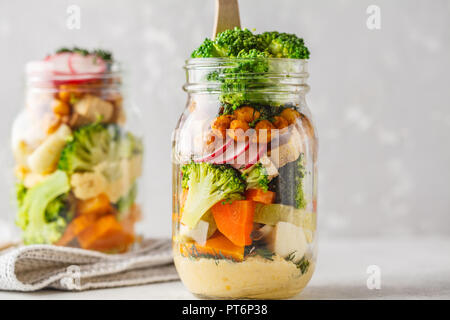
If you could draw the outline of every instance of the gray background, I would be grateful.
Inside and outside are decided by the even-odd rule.
[[[240,0],[243,27],[255,28],[259,32],[274,30],[296,33],[304,38],[312,53],[310,63],[310,92],[307,99],[319,131],[320,146],[319,213],[321,237],[378,236],[450,234],[449,149],[450,127],[450,58],[450,1],[400,0],[392,1],[348,1]],[[170,143],[171,133],[184,106],[186,97],[181,88],[184,81],[183,62],[193,48],[212,32],[214,1],[208,0],[58,1],[12,1],[0,0],[0,102],[2,113],[0,120],[0,138],[4,141],[0,156],[3,181],[0,185],[0,241],[9,236],[5,221],[10,221],[13,214],[10,206],[11,160],[8,140],[11,121],[22,106],[23,90],[23,66],[27,61],[41,58],[58,47],[74,45],[112,49],[117,58],[125,63],[128,69],[130,93],[142,110],[147,151],[144,195],[146,199],[146,221],[141,225],[146,234],[168,237],[171,223],[171,182]],[[366,7],[374,3],[381,7],[381,30],[371,31],[366,28]],[[71,3],[81,6],[81,30],[66,29],[66,9]]]

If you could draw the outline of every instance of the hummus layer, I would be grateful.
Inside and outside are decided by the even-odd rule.
[[[205,258],[194,259],[177,254],[174,258],[175,265],[182,281],[187,288],[193,293],[201,296],[215,298],[232,298],[275,299],[281,299],[291,297],[299,293],[307,284],[311,278],[314,271],[315,264],[312,260],[307,271],[304,275],[292,262],[289,262],[279,256],[274,256],[272,261],[259,256],[250,257],[242,262],[234,262],[226,260],[217,260]]]

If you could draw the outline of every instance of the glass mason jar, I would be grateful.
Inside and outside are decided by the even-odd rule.
[[[317,137],[304,96],[309,88],[307,83],[307,61],[292,59],[246,59],[208,58],[187,60],[187,82],[184,88],[188,93],[187,105],[173,134],[173,248],[175,265],[182,281],[191,292],[201,297],[218,298],[286,298],[297,294],[307,285],[314,271],[316,258],[317,182]]]
[[[141,217],[141,207],[136,201],[138,180],[141,175],[143,146],[141,137],[133,115],[136,110],[124,99],[122,87],[122,73],[119,63],[102,62],[102,69],[95,72],[69,72],[54,71],[58,67],[46,60],[27,63],[27,82],[25,106],[14,121],[12,131],[12,147],[15,163],[17,206],[16,224],[21,228],[23,244],[51,244],[76,247],[113,253],[126,251],[137,239],[134,229],[135,224]],[[73,56],[85,65],[91,63],[92,56]],[[66,53],[56,54],[60,62],[68,57]]]

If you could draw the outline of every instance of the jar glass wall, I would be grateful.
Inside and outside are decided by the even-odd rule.
[[[15,163],[17,206],[16,224],[21,228],[23,244],[54,244],[114,253],[126,251],[137,239],[134,230],[135,223],[141,218],[141,207],[136,199],[139,179],[141,175],[143,147],[141,135],[135,125],[131,128],[129,124],[133,117],[133,109],[123,93],[121,67],[116,63],[103,61],[98,57],[73,53],[60,53],[42,61],[30,62],[27,66],[27,83],[25,105],[16,118],[12,127],[12,147]],[[65,66],[67,59],[81,70],[61,70],[61,65]]]
[[[175,264],[182,281],[191,292],[202,297],[223,298],[285,298],[295,295],[305,287],[313,274],[316,258],[317,182],[317,138],[304,95],[308,91],[306,61],[291,59],[190,59],[186,64],[188,101],[173,136],[173,247]],[[250,73],[245,70],[255,70],[255,63],[263,67],[260,73]]]

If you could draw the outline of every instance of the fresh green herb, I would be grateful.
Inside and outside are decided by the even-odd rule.
[[[303,256],[299,261],[295,262],[294,262],[295,256],[295,251],[291,253],[286,257],[285,256],[285,260],[291,262],[295,264],[297,268],[301,271],[302,274],[305,274],[307,271],[309,267],[310,263],[306,258],[306,256]]]
[[[217,266],[220,260],[225,260],[233,262],[235,262],[235,260],[225,257],[221,251],[217,252],[214,249],[214,254],[208,253],[200,253],[194,243],[190,244],[190,249],[187,244],[183,243],[185,244],[180,244],[184,246],[185,250],[188,254],[187,256],[191,259],[200,259],[198,258],[214,259]]]
[[[252,245],[250,246],[246,246],[244,251],[244,255],[247,257],[254,256],[260,256],[268,260],[273,261],[273,257],[275,254],[267,248],[263,246]]]
[[[92,55],[101,59],[107,62],[112,62],[113,60],[113,56],[111,52],[109,51],[104,50],[100,49],[95,49],[90,51],[86,49],[77,47],[70,48],[64,47],[57,50],[56,49],[56,53],[63,53],[67,52],[72,53],[77,53],[83,55],[83,56]]]

